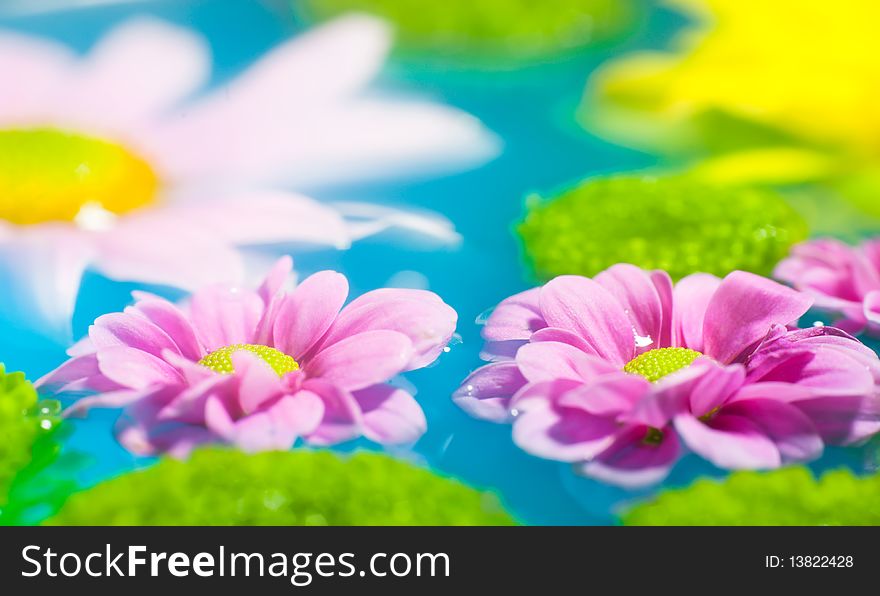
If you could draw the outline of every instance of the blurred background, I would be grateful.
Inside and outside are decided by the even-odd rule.
[[[430,421],[427,434],[411,449],[394,453],[498,494],[518,519],[533,524],[609,524],[620,505],[649,492],[633,493],[574,476],[566,465],[531,457],[512,445],[509,427],[472,420],[452,403],[450,396],[467,373],[479,365],[480,337],[476,319],[503,298],[537,284],[515,232],[530,194],[551,195],[595,174],[704,168],[720,180],[768,185],[810,196],[803,213],[815,231],[857,238],[877,228],[870,211],[878,211],[872,188],[878,135],[864,133],[877,123],[878,106],[863,99],[873,91],[841,84],[839,96],[823,102],[802,99],[822,83],[806,60],[820,60],[826,88],[840,71],[859,81],[876,73],[877,52],[862,52],[856,66],[827,57],[832,41],[819,42],[820,51],[770,63],[760,51],[775,55],[805,23],[784,24],[795,5],[785,1],[756,17],[751,2],[608,0],[394,2],[390,0],[172,0],[116,2],[109,0],[0,0],[0,29],[52,38],[84,53],[109,30],[135,15],[149,15],[196,31],[208,41],[214,63],[209,89],[228,81],[277,44],[339,14],[362,10],[391,20],[396,40],[390,59],[371,88],[378,93],[399,93],[452,106],[476,117],[501,140],[499,156],[472,169],[435,177],[404,173],[389,181],[297,188],[322,201],[359,201],[434,211],[450,219],[463,240],[459,247],[401,247],[393,233],[363,240],[346,250],[294,254],[301,275],[331,267],[348,275],[354,295],[382,286],[422,287],[436,292],[459,312],[459,338],[432,368],[407,374]],[[110,430],[118,412],[97,410],[75,423],[64,449],[83,455],[78,479],[87,486],[152,461],[134,457],[117,445]],[[34,380],[64,360],[65,345],[5,324],[0,330],[0,360]],[[74,337],[81,337],[97,315],[123,309],[137,285],[112,281],[94,272],[86,273],[74,315]],[[698,476],[724,474],[696,458],[685,457],[663,486],[683,486]],[[864,471],[867,457],[861,450],[830,451],[813,469],[844,465]],[[825,121],[821,106],[850,111],[848,119]],[[869,10],[867,3],[835,3],[835,18],[850,10]],[[364,441],[341,446],[341,450],[377,449]],[[775,42],[756,45],[753,39],[769,34]],[[826,21],[823,26],[834,36],[840,31]],[[717,24],[725,39],[710,37]],[[859,186],[840,182],[853,179],[858,172]],[[784,82],[774,74],[789,72]]]

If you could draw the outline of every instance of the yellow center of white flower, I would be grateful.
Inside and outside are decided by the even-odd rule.
[[[105,217],[121,214],[151,203],[155,200],[159,184],[158,176],[146,161],[123,146],[96,138],[49,128],[0,130],[0,219],[21,225],[55,221],[74,221],[87,227]]]
[[[669,374],[691,365],[696,359],[702,355],[700,352],[686,348],[676,347],[668,347],[649,350],[633,359],[624,366],[625,372],[642,376],[651,382],[655,382]]]
[[[198,363],[218,373],[225,374],[232,374],[234,370],[231,357],[233,353],[240,351],[247,351],[253,353],[269,365],[279,377],[299,369],[299,365],[294,358],[276,349],[267,346],[254,344],[234,344],[214,351],[202,358]]]

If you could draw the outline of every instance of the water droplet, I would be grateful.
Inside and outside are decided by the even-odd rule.
[[[634,330],[634,336],[635,346],[638,348],[643,348],[652,345],[654,341],[651,336],[639,336]]]
[[[475,322],[478,325],[485,325],[491,315],[494,311],[496,307],[492,307],[487,309],[481,313],[476,317]]]

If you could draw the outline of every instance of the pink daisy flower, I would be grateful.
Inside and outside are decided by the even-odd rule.
[[[775,277],[814,297],[815,307],[842,316],[834,325],[853,333],[865,332],[880,336],[880,239],[868,240],[855,248],[835,239],[817,239],[793,246],[790,256],[780,262],[774,273]]]
[[[288,449],[300,438],[312,445],[329,445],[362,436],[382,444],[411,443],[427,429],[424,414],[412,394],[386,382],[401,373],[426,366],[438,357],[454,331],[457,314],[436,295],[424,290],[382,289],[365,293],[343,307],[349,293],[346,277],[330,270],[316,273],[288,292],[283,287],[291,268],[290,258],[280,260],[256,292],[224,284],[199,289],[182,308],[150,294],[135,293],[136,302],[123,312],[100,316],[90,328],[88,337],[69,350],[72,357],[37,383],[42,390],[57,390],[60,395],[87,392],[67,412],[80,413],[94,407],[125,407],[117,426],[117,437],[127,449],[139,454],[169,453],[180,456],[203,442],[226,442],[247,450]]]
[[[644,271],[632,265],[618,264],[594,277],[564,276],[502,301],[488,319],[482,335],[487,341],[484,358],[495,361],[471,373],[453,397],[459,405],[474,416],[498,422],[513,422],[513,439],[522,449],[544,458],[574,463],[583,474],[621,485],[636,486],[662,480],[683,451],[681,443],[719,467],[761,469],[819,457],[825,444],[857,443],[880,430],[880,362],[875,353],[844,332],[833,328],[788,329],[810,306],[811,298],[767,279],[744,272],[733,272],[722,280],[707,274],[690,275],[674,285],[664,271]]]
[[[452,241],[458,238],[446,221],[362,204],[331,209],[303,196],[279,189],[317,187],[403,172],[425,172],[471,165],[495,155],[497,142],[474,117],[426,101],[379,96],[365,92],[387,57],[391,36],[386,24],[365,16],[352,16],[318,27],[279,46],[226,85],[195,97],[211,75],[207,43],[192,32],[152,20],[140,20],[114,28],[83,57],[51,41],[10,33],[0,34],[0,265],[5,312],[33,313],[39,322],[57,332],[68,325],[84,268],[91,267],[109,278],[174,286],[189,290],[214,282],[240,282],[246,268],[237,247],[291,242],[343,248],[359,237],[399,224]]]

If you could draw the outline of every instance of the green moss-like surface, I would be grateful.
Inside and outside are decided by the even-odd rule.
[[[187,462],[165,459],[147,469],[126,474],[72,496],[64,507],[49,523],[64,525],[461,525],[508,525],[514,523],[493,495],[479,492],[460,483],[380,454],[364,453],[346,456],[320,451],[269,452],[251,455],[236,451],[213,448],[196,451]]]
[[[36,391],[21,372],[6,373],[4,366],[0,363],[0,525],[27,523],[29,508],[40,507],[50,511],[58,505],[67,486],[60,482],[37,487],[31,480],[39,473],[56,461],[61,448],[56,440],[59,418],[60,404],[53,400],[40,401]]]
[[[643,4],[640,0],[488,0],[445,0],[438,2],[425,2],[390,0],[306,0],[294,3],[295,8],[309,20],[322,21],[349,12],[362,12],[375,15],[390,21],[396,29],[402,49],[426,54],[430,57],[467,54],[490,55],[496,58],[513,57],[521,59],[537,59],[607,41],[632,28]]]
[[[722,481],[703,479],[684,489],[665,492],[653,501],[634,507],[623,515],[624,525],[880,525],[880,475],[857,477],[847,470],[839,470],[826,473],[818,481],[807,468],[793,467],[771,472],[739,472]]]
[[[721,276],[738,269],[768,276],[777,262],[787,254],[791,245],[807,237],[807,224],[779,194],[767,189],[718,186],[683,176],[618,176],[589,179],[551,200],[530,198],[525,217],[517,229],[536,277],[544,280],[563,274],[593,275],[616,263],[627,262],[648,269],[664,269],[677,279],[694,272],[707,272]]]
[[[0,491],[0,508],[5,504],[9,489],[16,474],[30,462],[32,446],[40,433],[39,421],[28,415],[37,403],[37,394],[32,385],[25,378],[23,373],[18,372],[6,374],[4,366],[0,363],[0,438]]]

